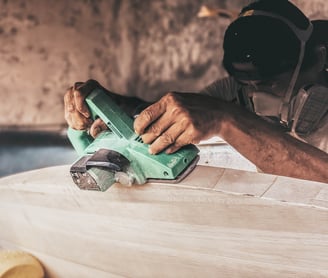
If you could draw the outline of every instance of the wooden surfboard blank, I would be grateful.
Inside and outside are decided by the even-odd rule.
[[[180,184],[173,185],[163,184],[149,184],[128,188],[116,184],[105,192],[80,191],[74,184],[69,175],[69,166],[59,166],[24,173],[0,179],[0,247],[5,248],[26,250],[37,257],[44,266],[49,277],[328,277],[328,210],[325,206],[325,184],[297,180],[240,171],[198,166],[196,170]],[[297,191],[297,183],[303,188],[308,185],[305,195]],[[277,189],[282,188],[284,183],[287,190],[285,194]]]

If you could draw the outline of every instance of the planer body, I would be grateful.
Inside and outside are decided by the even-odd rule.
[[[89,108],[93,120],[100,118],[105,122],[109,129],[100,133],[95,139],[89,135],[87,131],[75,130],[71,128],[68,129],[68,138],[79,155],[79,157],[70,168],[70,173],[75,184],[82,189],[105,191],[114,183],[120,183],[124,185],[130,186],[134,184],[143,184],[150,181],[177,183],[190,173],[197,164],[199,157],[198,155],[199,151],[195,145],[189,145],[185,146],[173,154],[162,153],[155,155],[150,154],[148,150],[149,146],[142,142],[142,138],[134,132],[133,125],[133,119],[128,116],[111,98],[108,94],[98,87],[86,98],[86,102]]]

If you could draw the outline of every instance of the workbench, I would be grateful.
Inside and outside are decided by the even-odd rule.
[[[0,248],[5,249],[23,250],[37,257],[45,268],[48,277],[99,277],[289,277],[328,277],[328,184],[245,171],[214,167],[198,166],[191,175],[178,184],[158,184],[154,183],[130,187],[114,184],[107,192],[81,191],[73,182],[69,173],[69,165],[62,165],[18,174],[0,179]]]

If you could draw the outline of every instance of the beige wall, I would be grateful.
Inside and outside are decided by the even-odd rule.
[[[226,75],[220,64],[222,53],[222,39],[225,29],[230,22],[228,18],[216,17],[201,19],[196,16],[202,4],[237,11],[248,1],[244,0],[226,1],[154,0],[132,1],[96,0],[90,1],[74,0],[12,0],[0,2],[0,95],[3,103],[0,113],[0,128],[9,125],[59,125],[65,123],[63,116],[63,95],[67,87],[77,81],[83,81],[92,78],[96,79],[108,88],[123,94],[136,95],[148,100],[153,100],[169,90],[198,90],[219,76]],[[328,6],[325,0],[294,0],[311,18],[328,18]]]

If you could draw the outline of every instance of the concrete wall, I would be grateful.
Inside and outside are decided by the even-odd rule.
[[[224,31],[231,20],[222,17],[200,18],[196,16],[202,4],[238,12],[241,7],[250,1],[244,0],[219,0],[215,1],[187,0],[136,0],[132,1],[106,0],[1,0],[0,6],[0,95],[3,104],[0,110],[0,127],[15,125],[58,125],[65,124],[63,116],[63,95],[66,89],[76,81],[82,81],[93,78],[101,82],[104,86],[122,94],[135,95],[148,100],[153,100],[170,90],[194,91],[201,88],[216,78],[226,75],[220,64],[222,56],[222,40]],[[311,18],[328,18],[328,6],[325,0],[294,0]]]

